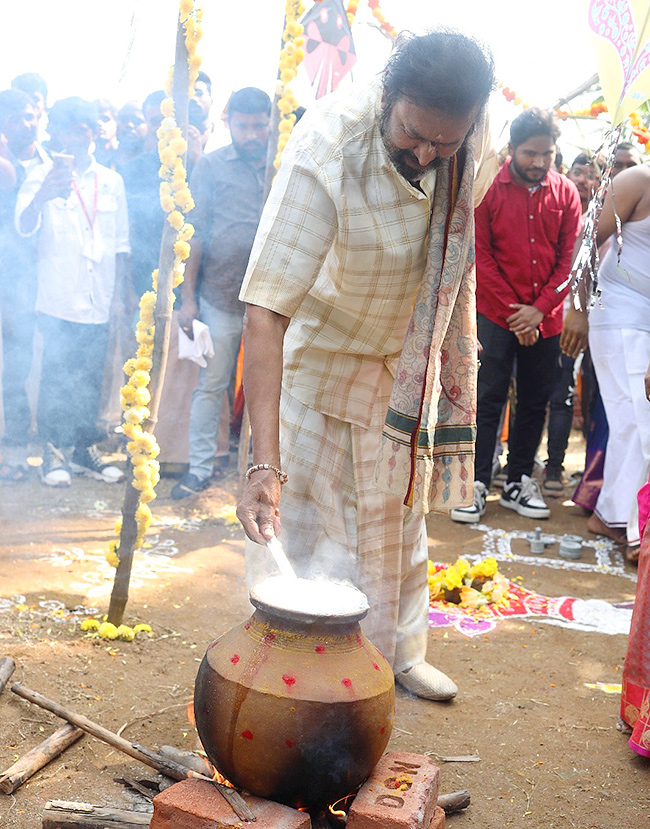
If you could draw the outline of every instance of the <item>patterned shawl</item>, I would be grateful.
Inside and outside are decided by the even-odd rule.
[[[462,178],[458,183],[458,161],[455,156],[438,168],[432,212],[428,252],[421,286],[403,346],[383,431],[375,478],[379,489],[404,497],[404,503],[416,513],[441,512],[472,503],[476,428],[477,351],[474,252],[474,135],[466,143]]]

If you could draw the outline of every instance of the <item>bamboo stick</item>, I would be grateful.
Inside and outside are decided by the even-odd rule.
[[[37,746],[29,751],[4,772],[0,774],[0,790],[6,794],[11,794],[15,791],[27,780],[84,735],[84,731],[67,722]]]
[[[153,752],[137,744],[130,742],[89,719],[38,693],[16,682],[10,689],[13,693],[53,713],[135,759],[177,780],[196,778],[207,780],[217,788],[241,819],[251,821],[255,821],[255,816],[239,793],[206,776],[190,770],[186,767]]]

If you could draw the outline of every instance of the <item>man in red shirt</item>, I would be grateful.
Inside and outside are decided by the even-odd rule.
[[[468,523],[478,522],[485,511],[498,426],[516,359],[517,402],[515,418],[509,439],[508,478],[499,503],[530,519],[549,518],[550,512],[531,473],[559,356],[559,338],[562,326],[562,301],[568,289],[557,291],[570,271],[572,253],[580,222],[581,204],[576,185],[552,169],[560,130],[554,114],[532,107],[516,118],[511,125],[509,156],[476,213],[478,339],[483,347],[478,381],[478,400],[474,498],[473,506],[450,511],[453,520]]]

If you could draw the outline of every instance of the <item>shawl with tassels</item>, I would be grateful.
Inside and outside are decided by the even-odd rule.
[[[476,433],[476,401],[477,357],[474,248],[474,140],[472,135],[466,142],[460,183],[458,179],[459,161],[455,156],[438,167],[433,205],[428,251],[422,282],[405,339],[389,403],[376,470],[376,483],[380,489],[400,496],[414,512],[444,511],[473,503],[474,449]]]

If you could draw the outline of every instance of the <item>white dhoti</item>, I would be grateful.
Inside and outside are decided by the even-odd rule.
[[[589,333],[589,345],[609,425],[609,434],[604,468],[603,485],[595,507],[595,514],[608,526],[626,528],[628,545],[639,544],[637,491],[647,481],[650,468],[650,403],[645,396],[644,377],[650,361],[650,332],[636,329],[623,329],[592,327]]]
[[[424,517],[407,510],[399,497],[378,491],[373,481],[381,434],[393,380],[385,370],[373,410],[370,427],[364,428],[324,415],[305,406],[283,390],[281,405],[280,442],[282,465],[289,478],[281,496],[282,543],[298,574],[303,577],[325,576],[333,579],[350,581],[367,595],[371,610],[362,625],[367,636],[382,652],[397,673],[425,660],[428,627],[427,538]],[[270,557],[255,544],[247,540],[247,570],[249,586],[271,572]]]

